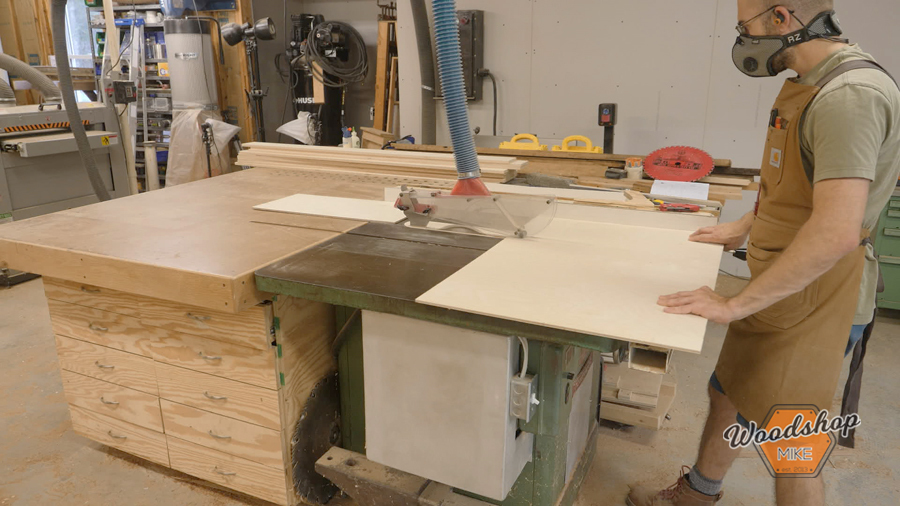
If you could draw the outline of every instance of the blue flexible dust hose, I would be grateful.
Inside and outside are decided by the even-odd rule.
[[[479,178],[481,173],[473,136],[471,132],[467,111],[467,107],[455,0],[433,0],[433,10],[437,61],[444,102],[459,179]]]

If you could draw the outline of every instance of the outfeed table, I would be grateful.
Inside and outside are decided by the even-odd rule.
[[[276,299],[256,288],[252,272],[279,259],[335,237],[363,222],[255,211],[253,206],[300,192],[347,197],[382,199],[384,186],[314,178],[287,170],[255,169],[0,226],[0,264],[43,275],[64,386],[74,430],[90,439],[223,486],[283,505],[301,502],[292,489],[290,443],[296,421],[314,384],[337,369],[331,350],[334,333],[334,309],[330,305],[285,297]]]

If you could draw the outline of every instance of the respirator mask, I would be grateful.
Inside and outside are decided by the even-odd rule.
[[[779,72],[775,70],[774,65],[776,57],[788,48],[816,39],[835,38],[843,33],[837,15],[834,11],[827,11],[819,14],[808,24],[799,30],[785,35],[767,36],[751,36],[744,33],[744,24],[738,25],[739,35],[733,48],[732,56],[735,66],[746,75],[753,77],[765,77],[776,76]],[[845,43],[849,41],[841,39]]]

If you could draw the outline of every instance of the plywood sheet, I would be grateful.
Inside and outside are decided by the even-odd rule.
[[[295,214],[302,214],[389,223],[397,223],[405,219],[405,214],[396,208],[392,202],[355,199],[350,198],[322,196],[302,194],[298,194],[255,206],[254,209]]]
[[[557,219],[537,237],[525,239],[506,239],[462,269],[418,298],[420,303],[632,342],[636,342],[697,353],[701,351],[707,321],[700,317],[668,314],[656,303],[660,295],[715,285],[722,247],[688,242],[689,231]]]

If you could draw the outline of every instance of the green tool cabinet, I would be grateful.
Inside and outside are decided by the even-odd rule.
[[[880,268],[885,282],[885,291],[877,296],[877,308],[900,309],[900,188],[893,195],[885,209],[879,221],[878,230],[875,246],[879,257]]]

